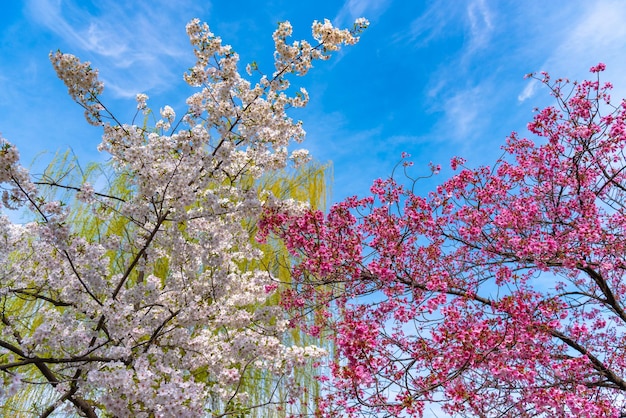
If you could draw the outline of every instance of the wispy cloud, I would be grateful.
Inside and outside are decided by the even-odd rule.
[[[456,8],[448,9],[434,4],[412,21],[408,30],[400,34],[396,37],[396,41],[407,41],[418,47],[423,47],[430,43],[431,41],[440,37],[446,32],[446,28],[458,13]]]
[[[530,98],[534,96],[535,92],[538,90],[539,86],[539,81],[535,79],[531,80],[530,80],[523,90],[518,96],[518,100],[519,102],[523,102]]]
[[[466,50],[471,53],[476,50],[485,47],[489,41],[494,28],[494,24],[491,10],[489,9],[484,0],[476,0],[478,1],[473,1],[467,6],[466,13],[469,30],[469,42]]]
[[[593,2],[580,2],[574,6],[579,12],[568,17],[573,21],[568,22],[566,30],[554,31],[550,34],[546,33],[543,43],[555,45],[552,51],[536,71],[545,70],[556,76],[580,79],[589,76],[588,69],[599,62],[607,63],[607,73],[602,78],[619,80],[623,77],[621,71],[626,65],[626,24],[626,3],[618,0],[601,0]],[[531,98],[537,90],[537,83],[530,83],[518,96],[520,101]],[[621,91],[615,91],[621,98],[626,92],[626,84]],[[613,73],[612,68],[619,69],[620,73]]]
[[[333,20],[334,24],[340,26],[347,26],[354,22],[356,18],[364,17],[374,22],[384,11],[389,5],[389,0],[346,0],[337,15]]]
[[[424,47],[436,40],[462,33],[465,39],[461,55],[468,55],[487,46],[495,26],[493,12],[484,0],[475,0],[468,3],[465,8],[459,7],[459,3],[450,2],[444,5],[440,2],[434,3],[418,17],[412,21],[408,32],[398,35],[397,40],[407,40],[417,47]]]
[[[445,45],[449,48],[444,61],[431,72],[425,93],[434,106],[443,110],[444,125],[451,129],[449,133],[454,139],[473,132],[472,126],[479,116],[475,103],[481,99],[478,85],[472,73],[486,64],[475,60],[481,50],[487,50],[490,46],[496,26],[495,11],[490,8],[485,0],[475,0],[467,3],[461,8],[458,3],[435,2],[412,22],[407,33],[396,37],[397,42],[414,47],[417,53],[438,54],[438,45]]]
[[[626,3],[619,1],[606,1],[587,2],[584,12],[579,15],[580,19],[566,35],[567,35],[556,49],[555,53],[548,61],[557,61],[561,66],[576,67],[582,65],[594,65],[598,59],[620,59],[626,61],[624,54],[624,48],[626,44],[626,26],[624,22],[626,18]]]
[[[479,115],[481,106],[480,99],[484,95],[479,87],[474,87],[465,90],[459,91],[451,97],[447,99],[444,105],[446,115],[445,120],[445,124],[448,128],[451,134],[448,139],[459,138],[467,139],[475,129],[476,122]]]
[[[191,2],[185,1],[177,2],[175,10],[169,3],[161,1],[140,4],[119,2],[108,0],[100,2],[95,10],[82,7],[80,2],[62,2],[55,0],[28,0],[27,11],[31,19],[60,37],[74,53],[84,59],[97,60],[108,89],[118,96],[133,96],[138,88],[144,91],[161,87],[174,77],[180,78],[180,64],[187,57],[188,43],[183,29],[185,24],[198,10]],[[118,76],[116,71],[133,66],[135,76],[129,77],[127,73]]]

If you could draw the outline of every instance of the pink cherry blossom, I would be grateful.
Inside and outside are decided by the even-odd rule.
[[[528,127],[531,135],[528,139],[513,133],[503,147],[505,155],[489,167],[467,168],[463,159],[454,157],[450,163],[456,173],[424,197],[412,192],[414,184],[402,185],[397,179],[375,180],[369,197],[348,199],[332,207],[327,215],[315,211],[294,215],[275,210],[266,212],[262,225],[265,235],[272,233],[282,238],[296,259],[293,271],[295,286],[288,297],[302,301],[297,310],[316,309],[327,313],[316,325],[335,342],[336,349],[319,416],[422,416],[430,403],[437,403],[449,415],[489,417],[621,417],[626,415],[626,193],[626,102],[611,104],[609,93],[611,86],[595,80],[573,83],[544,74],[535,77],[551,90],[557,104],[537,112]],[[590,69],[595,74],[604,70],[603,63]]]

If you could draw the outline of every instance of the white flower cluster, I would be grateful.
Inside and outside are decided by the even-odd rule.
[[[89,62],[82,63],[78,58],[70,54],[64,54],[59,51],[50,54],[50,59],[58,76],[67,86],[69,95],[78,103],[82,105],[85,109],[85,117],[90,124],[97,126],[102,123],[101,114],[103,107],[98,100],[98,96],[103,92],[104,84],[98,80],[98,70],[92,69]]]
[[[0,135],[0,186],[2,189],[2,206],[13,209],[23,205],[28,202],[28,195],[32,197],[37,195],[37,191],[35,186],[31,181],[29,172],[19,164],[19,153],[17,147],[9,142]],[[9,184],[9,189],[5,188],[4,184]]]
[[[86,203],[92,203],[95,198],[95,192],[94,188],[90,183],[86,182],[84,182],[79,191],[76,194],[77,199]]]
[[[14,145],[10,143],[0,136],[0,182],[6,182],[10,180],[13,168],[19,160],[19,153],[17,149]]]
[[[290,72],[296,73],[302,75],[306,74],[312,66],[312,62],[317,59],[327,59],[330,57],[327,52],[338,51],[342,45],[352,45],[359,41],[359,34],[370,24],[365,18],[360,18],[355,21],[354,26],[352,30],[335,28],[329,20],[325,19],[323,23],[314,20],[312,27],[312,36],[319,43],[314,46],[307,41],[295,41],[289,46],[286,40],[292,33],[292,27],[289,22],[281,22],[278,28],[273,35],[276,50],[275,54],[276,76],[288,68]]]
[[[299,150],[294,150],[291,154],[289,158],[294,162],[294,166],[297,167],[301,166],[311,161],[311,157],[308,150],[304,149],[297,149]]]
[[[16,376],[25,368],[35,371],[28,361],[36,361],[42,374],[35,381],[48,382],[80,415],[149,416],[167,417],[215,415],[288,400],[275,398],[280,391],[269,391],[257,406],[244,391],[242,382],[259,373],[277,385],[284,376],[292,376],[294,368],[327,354],[316,347],[291,347],[283,343],[287,325],[280,307],[275,304],[275,282],[260,260],[263,256],[252,235],[264,206],[276,205],[300,212],[307,205],[273,196],[269,191],[255,190],[259,177],[286,166],[290,160],[299,165],[310,159],[307,150],[287,151],[290,143],[304,139],[302,126],[287,115],[288,108],[305,106],[309,97],[304,89],[292,97],[286,94],[289,74],[306,74],[314,59],[326,58],[326,53],[355,42],[357,31],[341,31],[326,23],[314,25],[314,36],[321,44],[314,47],[304,40],[287,47],[284,40],[292,31],[288,23],[281,23],[276,33],[276,74],[251,82],[238,73],[238,55],[196,19],[186,26],[197,61],[184,79],[199,90],[186,100],[189,107],[180,125],[172,129],[176,114],[170,106],[163,106],[155,127],[102,123],[99,96],[103,88],[96,71],[73,56],[56,52],[49,57],[72,98],[85,108],[89,123],[102,125],[104,132],[99,149],[111,155],[114,173],[110,189],[95,191],[94,183],[83,180],[77,185],[32,181],[28,172],[19,166],[17,148],[0,138],[0,182],[5,189],[3,201],[7,208],[26,204],[38,222],[18,227],[0,217],[0,304],[3,308],[0,332],[2,370]],[[76,208],[70,208],[41,188],[76,192]],[[146,94],[137,94],[137,109],[148,113]]]
[[[167,105],[159,111],[162,118],[156,124],[156,128],[164,131],[168,131],[170,129],[171,125],[175,118],[175,113],[172,107]]]
[[[137,108],[139,110],[145,110],[147,107],[147,101],[149,98],[146,94],[142,93],[138,93],[136,96]]]

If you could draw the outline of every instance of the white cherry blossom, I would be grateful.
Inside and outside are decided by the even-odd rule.
[[[188,108],[178,121],[173,107],[165,105],[160,110],[161,119],[154,127],[120,123],[99,100],[103,89],[96,70],[72,55],[55,52],[49,58],[72,98],[84,108],[87,121],[104,129],[98,149],[111,157],[106,179],[68,176],[33,176],[20,165],[17,147],[0,137],[0,186],[3,190],[1,207],[30,211],[33,222],[19,225],[0,215],[0,374],[4,383],[0,396],[10,396],[29,385],[42,390],[41,402],[29,406],[40,416],[63,410],[94,418],[100,415],[150,417],[219,416],[296,401],[299,392],[293,380],[294,369],[326,355],[320,347],[285,345],[287,324],[275,299],[276,286],[272,271],[261,262],[264,253],[254,239],[254,227],[264,206],[278,206],[301,212],[303,203],[283,199],[257,187],[261,176],[308,159],[308,153],[301,149],[289,155],[288,146],[305,138],[301,123],[288,117],[288,108],[305,106],[309,98],[305,90],[291,96],[289,76],[306,74],[315,60],[328,58],[330,52],[355,43],[368,22],[359,20],[352,31],[335,29],[328,21],[313,24],[314,45],[304,40],[286,44],[292,28],[287,21],[280,24],[273,37],[276,45],[274,74],[264,76],[255,64],[246,79],[238,72],[239,56],[196,18],[186,27],[197,60],[183,78],[198,90],[187,100]],[[269,391],[267,399],[253,401],[245,389],[252,379],[262,379],[277,387],[291,387],[285,391]],[[147,94],[136,95],[137,111],[148,114]]]

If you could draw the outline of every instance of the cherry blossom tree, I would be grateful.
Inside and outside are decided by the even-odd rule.
[[[294,324],[311,309],[323,313],[318,324],[300,323],[307,332],[332,338],[337,348],[320,416],[423,416],[429,405],[437,404],[448,414],[458,416],[501,417],[625,417],[626,407],[626,100],[614,105],[608,95],[612,85],[599,82],[603,63],[591,69],[594,79],[580,83],[551,79],[548,74],[529,75],[548,87],[557,103],[536,113],[528,127],[533,140],[512,133],[503,147],[504,154],[494,165],[470,169],[460,157],[450,161],[455,175],[424,197],[415,193],[417,179],[410,178],[408,155],[402,162],[408,180],[375,180],[369,197],[345,199],[326,214],[312,210],[298,216],[270,209],[264,220],[264,232],[284,239],[296,261],[293,270],[295,286],[285,292],[284,304],[292,310]]]
[[[322,348],[292,339],[281,307],[276,304],[278,280],[271,265],[262,261],[269,256],[253,238],[263,207],[300,214],[307,206],[268,186],[268,176],[307,161],[306,151],[287,152],[290,143],[304,139],[303,127],[288,116],[289,108],[306,106],[308,93],[290,88],[289,75],[306,75],[315,60],[325,60],[342,45],[353,45],[368,22],[360,18],[351,30],[338,30],[327,21],[313,23],[314,44],[304,41],[287,44],[292,29],[288,22],[280,23],[275,33],[275,71],[268,77],[255,64],[247,67],[248,77],[238,73],[238,55],[196,19],[186,28],[197,60],[184,79],[198,91],[187,99],[188,109],[178,120],[172,107],[164,106],[154,126],[121,123],[100,101],[103,88],[97,71],[70,54],[51,53],[51,62],[74,100],[84,108],[87,122],[104,129],[99,151],[110,154],[110,185],[100,177],[86,177],[72,183],[67,176],[32,176],[19,162],[17,146],[0,138],[0,183],[3,187],[2,204],[5,208],[31,211],[34,223],[14,224],[4,215],[0,217],[0,371],[3,381],[1,396],[5,414],[16,415],[15,402],[28,387],[41,388],[28,413],[43,417],[60,412],[90,417],[105,416],[164,417],[195,416],[238,416],[260,409],[273,413],[302,398],[296,370],[327,354]],[[150,114],[144,93],[137,95],[138,113]],[[246,391],[259,385],[271,388],[264,397]],[[258,73],[258,82],[249,81]]]

